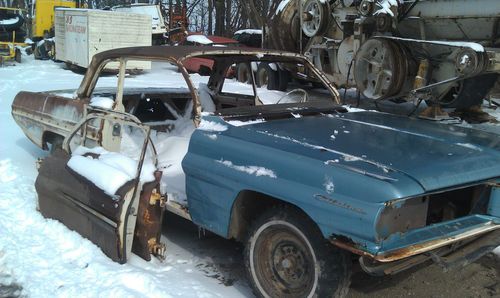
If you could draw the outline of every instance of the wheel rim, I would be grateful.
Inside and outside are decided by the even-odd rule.
[[[304,14],[306,14],[308,18],[307,20],[303,20],[302,29],[305,35],[309,37],[312,37],[318,34],[322,29],[324,23],[325,13],[324,14],[325,9],[325,5],[321,3],[317,0],[310,0],[304,4],[303,10]]]
[[[358,88],[364,96],[373,99],[379,99],[391,96],[400,92],[408,69],[405,56],[403,50],[393,42],[379,39],[372,39],[363,44],[356,55],[355,62],[354,77]]]
[[[251,269],[253,277],[259,289],[264,296],[269,297],[283,296],[296,297],[309,297],[314,293],[317,283],[318,271],[316,267],[316,258],[312,249],[306,237],[295,227],[287,222],[279,221],[274,221],[262,226],[255,234],[251,249]]]
[[[258,72],[258,77],[259,87],[266,87],[268,85],[269,77],[269,76],[266,70],[264,69],[262,69],[262,70]]]

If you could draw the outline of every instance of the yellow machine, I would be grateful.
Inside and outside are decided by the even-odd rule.
[[[37,39],[52,37],[54,33],[50,34],[52,33],[54,24],[55,8],[61,7],[68,8],[77,8],[77,1],[51,0],[36,0],[32,7],[32,16],[34,16],[32,23],[32,38],[34,41]]]
[[[16,33],[14,29],[11,33],[13,39],[0,41],[0,66],[3,66],[5,61],[11,60],[15,60],[16,62],[21,63],[21,48],[28,45],[24,43],[16,42]],[[0,7],[0,11],[1,10],[13,11],[20,14],[22,13],[22,9]]]
[[[0,66],[4,66],[3,65],[5,61],[14,59],[16,62],[21,63],[21,56],[20,47],[27,46],[27,44],[23,43],[19,43],[15,42],[15,34],[12,42],[1,42],[0,40]]]

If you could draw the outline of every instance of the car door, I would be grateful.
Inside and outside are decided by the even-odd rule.
[[[155,170],[156,157],[154,148],[149,140],[149,127],[142,125],[138,119],[126,113],[98,110],[93,110],[76,126],[64,141],[62,150],[57,150],[42,161],[35,185],[38,195],[39,210],[45,217],[59,220],[69,228],[76,231],[100,247],[105,254],[116,262],[125,263],[131,251],[149,261],[152,255],[163,256],[165,246],[160,243],[161,224],[164,207],[164,198],[160,195],[159,184],[161,172]],[[133,129],[142,133],[143,139],[137,150],[138,156],[136,160],[125,155],[126,148],[116,150],[124,132]],[[140,179],[144,176],[146,152],[149,148],[153,148],[148,155],[154,165],[148,168],[150,179]],[[110,152],[103,146],[113,139]]]

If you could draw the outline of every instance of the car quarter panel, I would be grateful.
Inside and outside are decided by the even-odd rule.
[[[37,145],[42,148],[44,147],[44,133],[49,131],[64,137],[79,120],[83,117],[84,109],[84,101],[53,95],[48,93],[34,92],[19,92],[16,96],[12,104],[12,116],[25,133],[27,137]]]

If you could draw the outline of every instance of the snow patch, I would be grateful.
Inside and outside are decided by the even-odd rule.
[[[407,38],[394,38],[395,40],[406,41],[422,43],[433,44],[446,45],[463,48],[470,48],[475,51],[478,52],[485,52],[484,47],[480,44],[473,42],[466,42],[450,41],[446,41],[424,40],[419,40]]]
[[[328,160],[324,162],[325,165],[329,165],[337,163],[339,163],[339,159],[336,159],[332,160]]]
[[[394,6],[394,10],[397,11],[398,5],[398,4],[397,0],[383,0],[377,2],[377,6],[378,6],[381,8],[374,12],[374,15],[383,14],[387,14],[393,17],[394,17],[393,9],[392,9]]]
[[[200,83],[198,86],[198,91],[201,107],[202,105],[202,111],[211,113],[215,111],[216,107],[214,103],[211,95],[211,91],[208,86],[208,85],[204,83]]]
[[[100,146],[92,149],[80,146],[75,151],[67,164],[70,168],[90,181],[106,193],[111,196],[115,195],[117,190],[127,182],[135,178],[137,173],[138,166],[138,162],[122,154],[114,152],[109,152]],[[142,167],[140,178],[141,182],[147,182],[155,180],[153,174],[156,168],[151,161],[145,160]],[[86,156],[82,156],[88,153],[98,154],[98,157]]]
[[[15,180],[17,177],[17,175],[16,174],[11,172],[10,170],[12,166],[10,159],[5,159],[7,160],[1,160],[0,163],[0,182],[5,183]]]
[[[343,157],[344,161],[350,162],[362,160],[361,158],[351,155],[344,155]]]
[[[200,124],[198,127],[199,130],[209,131],[220,132],[225,131],[229,128],[227,126],[216,122],[204,120],[202,119]]]
[[[493,252],[495,254],[500,258],[500,246],[496,248]]]
[[[57,107],[53,109],[52,113],[51,113],[54,118],[57,119],[75,122],[75,123],[79,121],[82,117],[81,113],[79,112],[75,106],[72,106],[67,105],[63,106],[57,106]]]
[[[251,34],[262,35],[262,30],[258,29],[242,29],[235,32],[234,35],[243,34]]]
[[[323,186],[325,187],[325,191],[329,194],[333,193],[335,188],[335,186],[333,182],[332,181],[331,177],[325,176],[325,180]]]
[[[367,110],[359,108],[352,107],[348,105],[344,105],[341,107],[347,108],[345,109],[349,112],[362,112],[367,111]],[[337,114],[336,116],[338,116]]]
[[[99,97],[97,96],[92,98],[90,102],[90,106],[98,108],[106,109],[108,110],[112,108],[115,102],[113,98],[107,97]]]
[[[233,126],[242,126],[249,125],[253,124],[266,122],[265,119],[260,118],[258,119],[250,120],[246,121],[234,120],[225,121],[229,124]]]
[[[287,6],[290,1],[291,0],[284,0],[282,1],[281,1],[276,10],[275,15],[277,15],[279,13]]]
[[[478,151],[483,151],[483,149],[475,145],[468,143],[456,143],[456,145],[471,149]]]
[[[17,24],[15,23],[19,22],[19,17],[15,17],[13,18],[0,20],[0,25],[8,25]]]
[[[271,170],[263,167],[255,166],[243,166],[235,165],[230,161],[224,160],[223,159],[215,161],[226,166],[230,168],[234,169],[238,171],[247,173],[251,175],[260,176],[267,176],[273,178],[277,178],[276,174]]]
[[[211,44],[214,42],[206,37],[207,36],[201,35],[190,35],[186,37],[187,41],[197,43],[206,45]]]
[[[216,134],[205,134],[208,138],[215,141],[216,139],[217,141],[217,137],[218,138]]]

